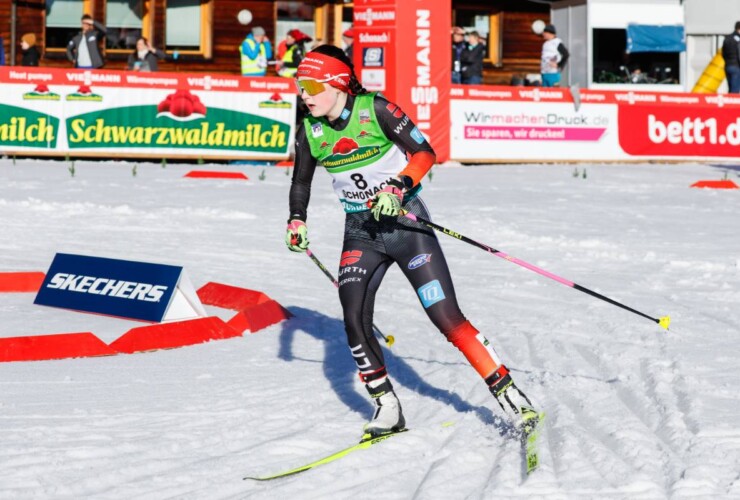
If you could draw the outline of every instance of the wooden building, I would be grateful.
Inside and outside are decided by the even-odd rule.
[[[0,0],[0,20],[9,20],[0,24],[0,31],[6,56],[5,64],[21,64],[20,37],[26,33],[35,33],[42,56],[41,66],[70,67],[65,54],[66,43],[80,28],[80,16],[86,12],[107,26],[108,34],[103,43],[107,69],[125,69],[128,56],[133,52],[137,37],[145,36],[154,46],[165,51],[168,58],[160,63],[160,71],[210,72],[238,74],[240,70],[238,47],[253,26],[262,26],[275,47],[287,31],[297,27],[317,40],[342,46],[342,32],[352,24],[352,3],[345,0],[262,1],[218,0]],[[539,19],[549,23],[551,6],[542,0],[452,0],[452,24],[480,32],[487,41],[487,55],[484,71],[484,84],[509,84],[513,76],[539,72],[539,62],[542,40],[531,31],[532,22]],[[246,8],[252,13],[252,21],[246,25],[240,24],[237,15]],[[14,37],[18,46],[13,49],[10,42]]]

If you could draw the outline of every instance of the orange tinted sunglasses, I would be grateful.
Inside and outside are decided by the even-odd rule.
[[[305,90],[308,95],[313,96],[318,95],[326,89],[325,84],[316,80],[308,79],[302,80],[295,80],[296,85],[299,96]]]

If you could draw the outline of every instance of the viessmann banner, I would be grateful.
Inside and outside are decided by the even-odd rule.
[[[294,132],[296,110],[296,95],[292,81],[280,78],[245,78],[228,75],[199,75],[4,67],[0,69],[0,146],[3,151],[110,155],[143,154],[171,157],[222,157],[252,159],[287,159]]]
[[[551,89],[516,87],[454,86],[451,92],[451,158],[461,161],[484,162],[503,160],[531,161],[572,160],[708,159],[740,158],[740,96],[639,92],[593,91],[581,90],[579,106],[568,89]]]

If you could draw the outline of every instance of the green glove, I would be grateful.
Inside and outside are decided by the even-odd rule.
[[[309,243],[307,236],[307,226],[303,221],[295,219],[288,222],[285,240],[286,244],[291,251],[298,252],[304,252],[307,250]]]
[[[403,185],[401,181],[397,179],[392,179],[375,197],[371,204],[371,212],[376,221],[380,221],[381,216],[394,218],[398,217],[402,206],[403,198]]]

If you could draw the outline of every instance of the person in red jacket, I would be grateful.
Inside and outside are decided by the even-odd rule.
[[[285,242],[291,251],[306,252],[309,244],[306,221],[312,180],[318,163],[332,176],[334,189],[346,213],[344,239],[339,271],[339,295],[350,352],[376,408],[373,418],[365,427],[366,435],[377,436],[402,430],[406,425],[401,406],[389,377],[381,347],[372,330],[374,302],[384,275],[390,266],[396,263],[414,288],[429,318],[450,342],[459,349],[482,378],[506,414],[518,426],[539,416],[529,400],[517,387],[490,343],[464,316],[458,305],[451,277],[443,252],[433,231],[403,216],[402,210],[430,220],[430,214],[419,195],[422,180],[437,159],[432,147],[410,118],[398,106],[379,94],[367,92],[357,79],[351,62],[342,50],[325,44],[307,54],[297,69],[297,83],[301,97],[310,112],[297,129],[295,164],[289,196],[289,215]]]

